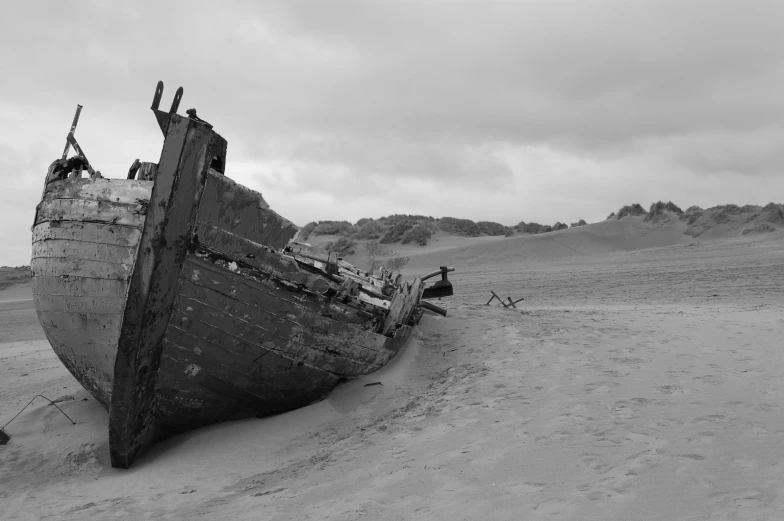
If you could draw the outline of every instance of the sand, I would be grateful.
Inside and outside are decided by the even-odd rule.
[[[703,520],[784,519],[784,231],[697,243],[671,223],[642,229],[639,222],[614,221],[540,236],[463,242],[437,251],[416,250],[406,271],[419,273],[445,263],[459,267],[452,277],[457,295],[440,303],[449,309],[448,317],[426,316],[405,351],[384,370],[341,386],[324,401],[285,415],[215,425],[161,443],[128,471],[108,467],[107,413],[72,379],[49,348],[23,289],[0,293],[0,426],[38,392],[54,399],[78,424],[74,425],[41,398],[8,427],[11,443],[0,447],[0,519],[391,519]],[[491,288],[502,296],[526,297],[517,310],[485,305]]]

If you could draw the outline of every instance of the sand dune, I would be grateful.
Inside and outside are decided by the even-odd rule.
[[[0,448],[0,519],[333,519],[467,519],[632,520],[784,519],[784,422],[781,411],[784,388],[784,232],[743,234],[741,229],[726,230],[722,241],[684,235],[686,221],[646,222],[641,215],[537,236],[441,240],[415,254],[406,270],[416,274],[442,264],[456,265],[455,296],[440,303],[449,309],[448,317],[425,316],[415,338],[400,357],[382,371],[343,385],[321,403],[273,418],[226,423],[182,435],[159,445],[128,472],[108,467],[107,414],[67,373],[44,339],[22,287],[0,293],[0,415],[2,425],[38,392],[55,399],[77,426],[40,398],[7,428],[12,442]],[[519,310],[484,305],[492,288],[502,295],[525,296]]]

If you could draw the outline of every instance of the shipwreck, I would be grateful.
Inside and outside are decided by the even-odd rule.
[[[321,399],[340,382],[378,370],[399,353],[426,308],[445,315],[444,309],[422,299],[452,295],[447,266],[407,282],[382,270],[372,275],[345,262],[337,255],[296,241],[298,227],[271,210],[260,194],[225,177],[227,142],[190,108],[185,116],[177,114],[183,88],[178,89],[169,112],[159,109],[164,84],[159,81],[151,107],[165,138],[158,163],[134,161],[125,179],[109,179],[93,168],[74,136],[81,108],[77,109],[62,157],[51,163],[32,229],[32,279],[35,308],[48,340],[62,363],[109,413],[109,441],[112,466],[127,468],[156,441],[213,423],[276,414],[304,406]],[[438,278],[430,288],[423,283],[430,278]]]

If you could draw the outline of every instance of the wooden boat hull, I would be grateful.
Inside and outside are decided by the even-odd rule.
[[[56,354],[80,383],[109,411],[110,452],[113,466],[127,467],[157,440],[216,422],[273,414],[297,408],[324,397],[339,382],[378,370],[397,354],[409,337],[423,289],[421,279],[399,287],[388,302],[376,294],[383,306],[370,314],[358,298],[356,282],[281,252],[297,232],[297,227],[271,210],[261,196],[222,175],[227,143],[202,120],[163,113],[153,106],[166,139],[159,164],[145,164],[145,178],[154,177],[154,181],[120,180],[57,174],[53,162],[34,224],[32,269],[35,306],[41,323]]]
[[[116,352],[129,281],[135,260],[146,209],[153,183],[149,181],[117,181],[105,179],[68,179],[48,185],[38,209],[34,223],[31,266],[34,303],[42,327],[57,356],[82,385],[107,409],[110,403]]]

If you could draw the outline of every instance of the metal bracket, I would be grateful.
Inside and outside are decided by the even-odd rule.
[[[442,278],[434,283],[433,285],[425,289],[422,295],[422,299],[437,298],[451,296],[454,294],[452,285],[447,276],[448,272],[456,271],[454,267],[441,266],[439,270],[426,275],[421,278],[422,282],[437,275],[441,274]]]
[[[163,93],[164,85],[160,80],[157,84],[151,108],[155,115],[164,136],[166,136],[168,129],[170,120],[172,115],[176,114],[183,94],[183,88],[179,87],[176,92],[169,113],[159,110],[161,98]]]
[[[69,136],[73,136],[79,119],[80,113],[82,109],[82,105],[78,104],[69,134]],[[70,146],[70,142],[67,138],[67,141],[61,159],[64,160],[66,159],[69,151]]]

